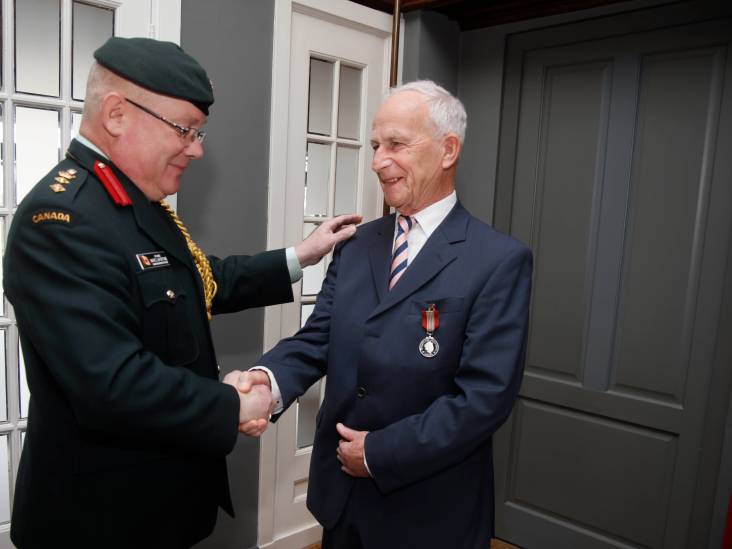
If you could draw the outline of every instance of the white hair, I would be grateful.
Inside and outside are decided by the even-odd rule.
[[[425,97],[429,107],[430,118],[437,130],[438,138],[450,133],[454,133],[459,137],[461,144],[464,140],[467,123],[467,115],[462,102],[448,91],[431,80],[416,80],[393,88],[388,92],[387,97],[406,91],[413,91],[421,94]]]

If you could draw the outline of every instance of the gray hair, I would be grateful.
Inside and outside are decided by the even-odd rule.
[[[464,142],[467,120],[466,112],[462,102],[441,86],[430,80],[419,80],[406,83],[391,89],[387,95],[387,98],[404,91],[413,91],[425,95],[429,108],[430,118],[437,130],[439,138],[451,132],[459,137],[461,143]]]

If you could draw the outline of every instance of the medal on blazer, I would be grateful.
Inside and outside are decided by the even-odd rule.
[[[427,309],[422,311],[422,326],[425,330],[427,334],[419,343],[419,351],[421,355],[427,358],[431,358],[437,355],[439,351],[439,343],[432,335],[439,326],[439,312],[436,308],[434,303],[429,304]]]

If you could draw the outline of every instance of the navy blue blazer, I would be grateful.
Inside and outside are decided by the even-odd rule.
[[[491,436],[509,415],[519,389],[527,330],[533,256],[527,247],[474,218],[458,203],[427,241],[393,290],[387,288],[395,221],[393,214],[361,226],[354,237],[337,248],[311,317],[297,334],[280,342],[258,362],[271,369],[279,385],[285,408],[322,376],[327,375],[325,397],[317,417],[307,500],[309,509],[326,529],[335,526],[350,495],[364,523],[360,533],[367,547],[393,548],[487,548],[493,532],[493,484]],[[358,430],[368,430],[364,451],[373,479],[355,479],[343,472],[335,454],[339,439],[336,422]],[[441,346],[437,355],[426,359],[417,348],[425,335],[420,313],[432,302],[439,311],[440,324],[434,335]]]

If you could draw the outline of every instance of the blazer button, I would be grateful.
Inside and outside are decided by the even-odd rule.
[[[362,398],[366,396],[367,393],[365,388],[363,387],[358,387],[357,390],[357,394],[358,398]]]

